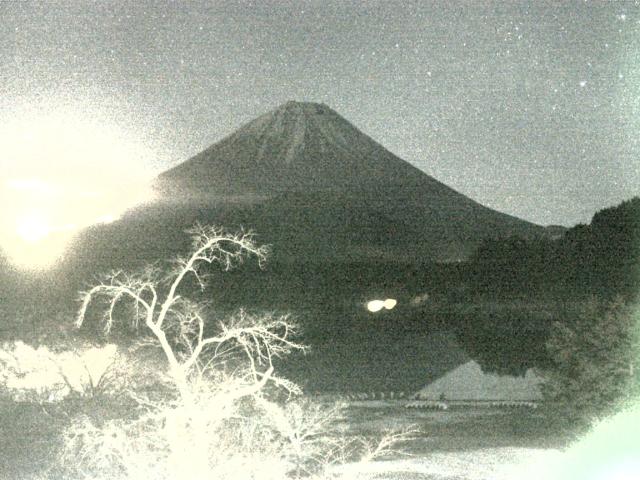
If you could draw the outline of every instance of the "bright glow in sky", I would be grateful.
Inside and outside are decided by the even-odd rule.
[[[66,110],[58,110],[45,115],[26,111],[18,112],[14,121],[0,127],[0,169],[3,173],[3,181],[0,185],[0,248],[16,266],[34,269],[48,267],[63,255],[68,243],[79,229],[98,223],[107,223],[115,220],[127,209],[150,198],[149,182],[153,175],[149,168],[151,153],[140,143],[108,123],[101,124],[82,113]]]

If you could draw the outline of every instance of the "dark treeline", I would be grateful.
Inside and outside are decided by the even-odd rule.
[[[485,241],[472,257],[469,266],[470,283],[477,294],[495,296],[512,296],[516,294],[532,295],[541,294],[555,296],[559,299],[596,295],[602,298],[611,298],[617,295],[630,297],[638,293],[640,265],[640,198],[636,197],[615,207],[604,209],[596,213],[589,225],[580,224],[570,229],[559,238],[554,240],[545,238],[527,239],[512,237],[504,239]]]
[[[555,360],[548,350],[560,325],[593,325],[593,332],[601,320],[593,312],[599,311],[601,319],[622,317],[608,314],[610,306],[622,302],[630,305],[637,301],[640,283],[640,199],[636,197],[619,205],[597,212],[589,225],[578,225],[568,230],[557,239],[533,239],[511,238],[485,241],[465,267],[468,290],[467,304],[459,303],[454,327],[459,341],[471,357],[479,361],[485,370],[520,375],[530,367],[546,370],[555,366]],[[584,305],[599,305],[586,315]],[[589,332],[576,332],[576,337],[588,336]],[[604,345],[604,339],[595,339],[596,344]]]

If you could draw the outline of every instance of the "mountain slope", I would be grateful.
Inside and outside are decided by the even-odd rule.
[[[169,190],[180,188],[187,191],[219,195],[272,194],[295,191],[330,191],[369,188],[375,188],[382,184],[403,185],[407,183],[430,184],[442,190],[446,187],[400,159],[365,135],[334,111],[322,104],[289,102],[259,117],[189,160],[160,175],[160,184]]]
[[[168,204],[184,203],[197,205],[205,218],[208,205],[240,200],[235,214],[224,220],[254,228],[269,242],[303,256],[313,254],[328,258],[362,259],[371,257],[409,260],[429,260],[448,261],[465,259],[483,238],[516,235],[527,237],[547,235],[543,228],[485,207],[452,189],[396,156],[364,134],[330,108],[322,104],[289,102],[241,127],[237,131],[189,160],[160,175],[156,185],[160,198]]]

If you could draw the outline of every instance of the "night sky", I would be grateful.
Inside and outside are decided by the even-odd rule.
[[[81,112],[100,124],[118,127],[147,148],[146,167],[158,172],[183,161],[250,120],[288,100],[324,102],[397,155],[482,204],[537,223],[570,225],[589,221],[594,212],[640,193],[640,7],[637,2],[532,1],[528,2],[371,1],[355,2],[282,0],[251,2],[160,2],[132,1],[0,2],[0,126],[15,117],[54,111]]]

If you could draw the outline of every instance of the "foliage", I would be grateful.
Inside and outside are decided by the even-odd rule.
[[[561,238],[554,240],[539,238],[526,239],[514,237],[503,239],[489,239],[482,244],[471,258],[470,273],[474,280],[473,285],[477,292],[489,294],[493,297],[501,293],[518,293],[530,295],[534,291],[569,294],[573,296],[577,293],[595,294],[605,297],[612,298],[619,294],[631,297],[637,294],[640,289],[640,197],[635,197],[616,206],[597,211],[589,225],[579,224],[565,232]]]
[[[65,478],[96,478],[123,479],[152,478],[162,479],[179,478],[234,479],[239,478],[270,479],[329,478],[332,468],[347,462],[367,462],[393,453],[397,444],[410,438],[412,431],[389,434],[378,442],[359,437],[343,436],[338,427],[342,409],[338,406],[311,404],[304,400],[289,401],[283,404],[271,401],[261,395],[219,408],[220,405],[204,402],[198,404],[200,411],[189,431],[183,431],[184,414],[180,405],[166,405],[162,408],[153,408],[133,421],[117,419],[98,424],[88,416],[79,416],[67,431],[62,456]]]
[[[19,341],[5,343],[0,350],[0,378],[5,395],[16,401],[31,401],[48,402],[59,401],[69,395],[84,396],[94,396],[105,393],[119,391],[123,384],[121,357],[114,344],[96,345],[79,342],[67,348],[54,350],[42,345],[36,348]]]
[[[179,478],[208,479],[240,478],[271,479],[318,477],[332,464],[355,459],[370,459],[388,453],[394,444],[406,438],[408,432],[389,435],[376,445],[359,438],[346,438],[331,432],[339,417],[339,409],[302,402],[297,398],[301,392],[297,385],[275,374],[273,360],[305,347],[296,342],[296,327],[287,316],[255,315],[242,310],[230,318],[210,324],[207,306],[187,299],[188,280],[203,288],[210,276],[204,268],[206,264],[220,263],[226,271],[251,254],[261,262],[266,258],[266,249],[256,245],[250,233],[231,235],[217,228],[197,226],[193,231],[192,251],[188,258],[178,259],[167,274],[155,265],[135,274],[114,272],[83,294],[77,324],[82,326],[89,317],[94,303],[103,310],[102,323],[105,334],[120,324],[143,333],[142,346],[159,346],[166,366],[158,374],[166,389],[160,393],[144,391],[132,385],[129,392],[141,411],[134,418],[116,419],[98,423],[86,416],[79,416],[65,434],[64,448],[61,456],[66,478]],[[121,318],[128,310],[130,317]]]
[[[556,307],[553,303],[536,303],[530,302],[478,302],[474,304],[459,305],[451,322],[458,341],[466,353],[480,364],[483,371],[496,373],[502,375],[525,375],[528,368],[545,366],[548,362],[545,344]]]
[[[620,297],[610,303],[599,302],[594,299],[579,309],[566,312],[565,318],[554,323],[547,346],[551,362],[550,367],[541,372],[546,380],[543,392],[550,403],[569,420],[589,419],[609,412],[621,403],[637,394],[640,383],[638,364],[640,357],[640,312],[636,306],[625,303]]]
[[[458,338],[473,358],[479,360],[485,370],[519,374],[532,365],[547,371],[554,360],[553,354],[545,345],[550,337],[562,338],[562,329],[575,329],[578,317],[592,317],[595,326],[597,316],[603,313],[586,312],[593,307],[582,308],[580,304],[591,302],[590,298],[596,297],[607,304],[619,296],[632,303],[640,292],[640,198],[636,197],[616,206],[596,212],[589,225],[578,225],[569,229],[559,238],[553,240],[546,238],[523,238],[489,239],[484,241],[466,265],[470,290],[467,301],[472,307],[460,314],[456,327]],[[544,303],[545,307],[538,312],[530,311],[530,307],[518,307],[505,312],[488,310],[485,306],[494,303],[500,305],[520,300],[524,304]],[[552,329],[553,319],[559,322]]]

